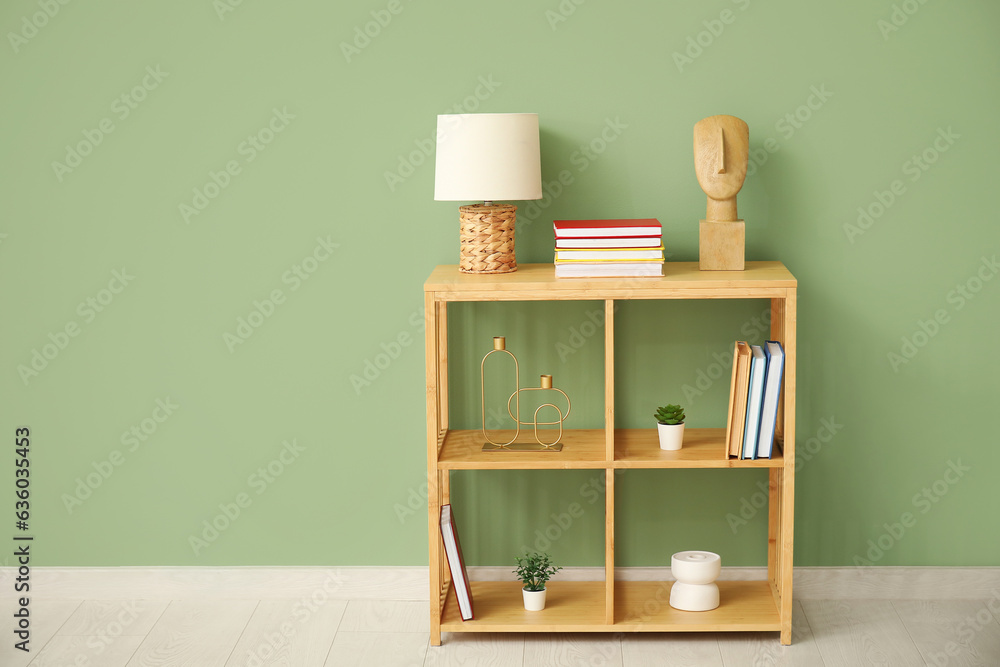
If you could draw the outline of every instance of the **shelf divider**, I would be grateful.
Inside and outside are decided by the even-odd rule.
[[[615,423],[614,368],[614,319],[615,301],[606,299],[604,324],[605,332],[604,350],[605,360],[605,370],[604,374],[605,384],[605,422],[606,444],[606,461],[613,461],[615,453],[614,434]]]
[[[615,583],[614,579],[615,565],[615,471],[612,467],[605,470],[605,484],[606,505],[605,538],[606,562],[605,567],[605,623],[614,624],[615,604]]]
[[[605,428],[606,462],[613,462],[615,455],[615,415],[614,326],[615,300],[609,299],[604,301],[605,309],[604,325],[605,329],[604,351],[605,361]],[[610,625],[614,623],[615,605],[615,584],[614,580],[615,562],[614,546],[615,532],[615,498],[614,469],[610,467],[605,470],[605,494],[606,498],[605,519],[605,622]]]

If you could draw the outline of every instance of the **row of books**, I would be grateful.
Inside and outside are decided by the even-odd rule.
[[[556,277],[647,276],[661,276],[663,263],[662,227],[656,219],[619,219],[615,220],[555,220],[553,224],[555,239],[555,273]]]
[[[784,352],[780,342],[767,340],[763,346],[751,345],[744,341],[737,341],[735,345],[727,427],[727,443],[729,456],[744,459],[771,458],[773,451],[778,405],[781,390],[784,361]]]

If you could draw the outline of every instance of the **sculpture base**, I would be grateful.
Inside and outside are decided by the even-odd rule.
[[[728,221],[719,221],[701,220],[699,230],[699,270],[707,270],[744,271],[745,225],[744,220]]]
[[[672,585],[669,598],[670,606],[679,610],[697,612],[708,611],[718,608],[720,604],[720,596],[717,584],[713,583],[698,585],[677,581]]]

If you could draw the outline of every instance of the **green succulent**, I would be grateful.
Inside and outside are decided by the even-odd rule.
[[[656,419],[660,424],[669,425],[675,425],[684,423],[685,416],[683,408],[679,405],[673,405],[671,404],[664,407],[659,407],[654,415]]]
[[[518,567],[513,571],[522,582],[526,591],[541,591],[545,589],[545,584],[554,573],[563,568],[552,564],[551,557],[547,554],[527,553],[523,556],[515,557]]]

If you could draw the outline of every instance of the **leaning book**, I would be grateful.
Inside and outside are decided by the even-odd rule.
[[[452,578],[452,587],[455,592],[462,621],[472,620],[474,617],[471,591],[457,532],[451,505],[445,504],[441,506],[440,521],[440,526],[448,563]]]

